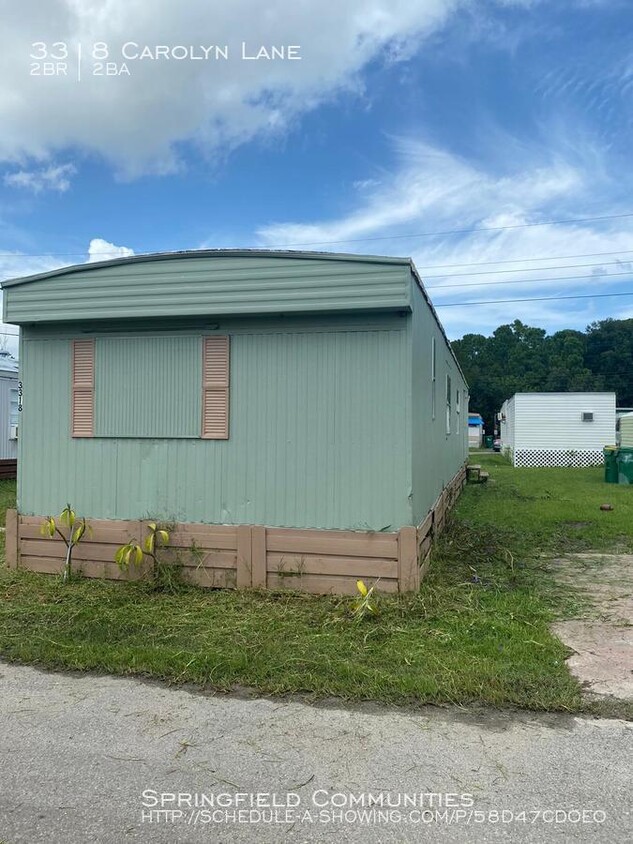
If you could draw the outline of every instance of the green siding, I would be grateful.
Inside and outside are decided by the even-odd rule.
[[[95,350],[95,435],[101,437],[199,437],[201,424],[201,336],[97,338]]]
[[[412,282],[413,317],[410,322],[412,365],[412,445],[413,453],[412,476],[413,482],[412,499],[414,523],[420,524],[444,487],[457,472],[468,456],[467,433],[468,425],[467,386],[441,330],[417,285]],[[451,433],[446,435],[446,374],[451,378],[452,398]],[[433,419],[431,369],[431,350],[433,337],[436,346],[435,419]],[[456,392],[458,388],[461,396],[461,411],[456,413]]]
[[[376,314],[368,324],[356,320],[284,320],[276,329],[253,320],[231,323],[230,440],[224,441],[166,438],[101,437],[73,441],[69,434],[70,338],[46,333],[46,329],[25,328],[22,347],[24,394],[19,487],[20,512],[43,515],[59,511],[69,499],[81,512],[94,518],[137,518],[149,516],[215,523],[247,523],[300,527],[394,530],[411,522],[411,359],[407,319]],[[107,412],[120,425],[127,420],[103,406],[119,402],[122,368],[134,366],[123,351],[113,364],[105,393],[97,399],[99,425]],[[193,328],[169,334],[189,343]],[[175,421],[161,418],[166,412],[159,402],[156,408],[166,431]]]
[[[408,309],[410,305],[410,265],[402,259],[386,260],[347,256],[338,258],[268,255],[260,253],[233,255],[220,254],[183,256],[157,260],[142,260],[83,267],[16,284],[9,282],[4,288],[4,320],[10,323],[48,323],[56,321],[202,316]]]

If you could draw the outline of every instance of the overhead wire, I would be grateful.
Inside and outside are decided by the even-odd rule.
[[[454,284],[430,285],[425,285],[425,290],[442,290],[459,287],[478,287],[496,285],[525,284],[531,284],[546,283],[554,281],[561,281],[588,280],[599,279],[603,280],[614,277],[629,276],[633,276],[633,270],[616,273],[608,273],[577,276],[567,276],[547,277],[532,279],[506,279],[499,281],[462,282]]]
[[[566,296],[548,297],[519,298],[496,300],[482,300],[467,302],[437,303],[433,306],[437,309],[446,307],[484,305],[507,303],[524,302],[556,301],[578,299],[630,296],[633,296],[633,291],[627,291],[625,292],[594,294],[583,294]]]
[[[347,243],[372,242],[383,240],[410,239],[421,237],[430,237],[477,233],[489,231],[500,231],[557,225],[571,225],[579,223],[604,221],[629,218],[633,217],[633,211],[619,214],[615,214],[552,220],[528,223],[519,223],[500,226],[486,226],[458,229],[411,233],[331,240],[295,242],[276,245],[259,246],[253,248],[268,249],[286,249],[298,246],[332,245]],[[87,254],[83,252],[48,253],[42,254],[14,253],[0,253],[0,257],[67,257]],[[112,249],[111,253],[106,250],[98,254],[119,254]]]

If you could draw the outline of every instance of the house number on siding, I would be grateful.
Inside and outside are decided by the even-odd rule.
[[[18,412],[22,412],[23,383],[20,380],[18,383],[18,407],[17,405]]]

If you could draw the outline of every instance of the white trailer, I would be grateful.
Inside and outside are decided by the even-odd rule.
[[[563,393],[518,393],[504,402],[498,416],[503,451],[516,467],[582,467],[603,465],[603,446],[614,445],[616,435],[615,392],[568,392]]]
[[[19,398],[18,363],[7,350],[0,350],[0,460],[17,459],[18,418]]]
[[[618,416],[617,423],[619,430],[619,439],[616,444],[623,447],[633,447],[633,412],[629,412]]]

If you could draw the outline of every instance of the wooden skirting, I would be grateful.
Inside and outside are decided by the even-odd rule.
[[[439,497],[430,513],[418,527],[404,526],[396,533],[290,529],[247,525],[231,526],[179,523],[170,532],[169,547],[163,553],[165,559],[181,566],[184,578],[196,585],[208,588],[259,588],[277,590],[289,589],[319,594],[357,594],[356,581],[362,578],[368,587],[377,582],[377,590],[384,593],[416,591],[427,568],[432,539],[443,529],[447,512],[465,485],[465,469],[461,469]],[[113,560],[117,548],[131,540],[141,543],[147,534],[146,521],[89,519],[90,533],[73,551],[73,569],[87,577],[123,580],[143,577],[149,573],[147,567],[123,573]],[[6,565],[44,573],[61,573],[65,556],[65,546],[59,538],[44,538],[39,531],[44,517],[18,515],[15,510],[8,510],[6,526]]]
[[[461,493],[466,483],[467,475],[465,463],[444,489],[423,521],[417,526],[417,558],[419,562],[419,571],[420,579],[424,577],[429,568],[431,548],[433,541],[444,529],[447,515]]]
[[[0,459],[0,479],[15,479],[17,476],[17,459]]]

